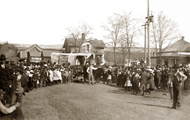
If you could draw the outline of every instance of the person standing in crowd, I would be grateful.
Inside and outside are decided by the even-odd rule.
[[[112,79],[112,74],[111,70],[112,72],[112,67],[110,65],[108,68],[108,73],[107,71],[108,75],[107,80],[107,84],[110,84],[108,83],[113,81],[111,81]]]
[[[0,59],[0,65],[1,63],[0,68],[0,87],[2,87],[5,91],[5,96],[4,94],[5,99],[3,100],[6,100],[2,102],[10,103],[11,99],[10,101],[10,96],[9,92],[10,94],[10,89],[8,84],[7,81],[8,83],[9,72],[8,68],[6,66],[6,56],[3,54],[1,54]]]
[[[73,70],[70,64],[70,63],[67,64],[68,68],[67,66],[68,70],[68,74],[69,72],[68,78],[68,82],[72,83],[73,81]]]
[[[149,90],[150,90],[149,92],[150,94],[150,91],[154,91],[155,87],[154,77],[155,73],[154,75],[154,70],[152,69],[150,69],[150,73],[149,73],[148,77],[150,84]]]
[[[123,75],[122,70],[119,69],[118,71],[117,82],[117,86],[120,87],[121,87],[121,83],[122,73]]]
[[[22,112],[21,108],[20,108],[18,103],[10,107],[6,107],[2,102],[4,100],[4,96],[5,92],[0,88],[0,119],[3,120],[24,120],[24,116]]]
[[[131,80],[133,95],[135,90],[135,85],[133,84],[135,84],[134,80],[136,80],[134,78],[136,74],[137,73],[138,73],[136,69],[136,71],[132,70],[131,71]]]
[[[36,67],[34,70],[34,71],[32,79],[32,85],[34,90],[34,88],[37,89],[38,87],[37,80],[38,82],[39,78],[38,72]]]
[[[144,94],[146,87],[147,77],[147,73],[145,68],[142,68],[142,71],[140,85],[140,92],[141,90],[140,94],[144,96],[146,94]]]
[[[59,80],[57,72],[57,67],[56,65],[53,71],[53,83],[58,84],[58,80]]]
[[[21,69],[23,71],[22,75],[22,79],[26,80],[24,81],[26,85],[24,85],[23,89],[24,87],[24,93],[23,93],[25,96],[25,92],[29,92],[27,91],[28,89],[27,85],[28,87],[28,81],[29,81],[26,70],[25,70],[23,66]]]
[[[126,72],[126,92],[133,90],[132,89],[132,87],[131,76],[132,78],[131,73],[129,67]]]
[[[103,72],[103,83],[104,85],[106,81],[107,83],[108,84],[107,78],[108,76],[108,71],[106,67],[104,65]]]
[[[45,74],[44,83],[43,83],[45,88],[46,87],[48,86],[48,71],[47,64],[43,65],[45,66],[45,73],[44,71]]]
[[[100,83],[101,78],[103,70],[102,72],[102,70],[101,65],[99,65],[97,70],[96,71],[96,76],[97,82],[95,83]]]
[[[28,86],[29,90],[33,90],[32,89],[33,79],[32,81],[34,70],[33,72],[32,67],[30,67],[29,74],[29,79]]]
[[[13,104],[17,103],[19,104],[20,107],[22,102],[24,91],[24,89],[27,85],[27,80],[25,76],[23,74],[23,70],[20,68],[16,68],[15,71],[17,78],[17,79],[16,83],[17,81],[16,85],[14,80],[13,89],[14,93],[13,94],[11,102],[11,105],[15,105]]]
[[[169,75],[168,74],[168,69],[166,67],[163,71],[163,89],[167,90],[167,83]]]
[[[49,68],[48,75],[50,82],[50,86],[53,85],[53,68]]]
[[[124,88],[124,90],[126,86],[125,82],[126,84],[127,75],[125,70],[123,70],[123,73],[121,79],[121,88]]]
[[[172,70],[170,69],[168,74],[169,74],[168,80],[167,84],[170,96],[170,99],[173,99],[173,88],[172,75]]]
[[[179,71],[179,66],[177,63],[174,67],[174,73],[172,75],[173,89],[173,104],[172,108],[177,109],[179,109],[181,106],[180,102],[181,96],[181,92],[182,82],[186,80],[187,78],[187,76],[186,76],[182,73]]]
[[[11,89],[10,94],[11,99],[10,102],[11,105],[12,98],[16,88],[17,84],[17,77],[14,73],[14,69],[13,68],[9,70],[10,76],[9,77],[9,81],[11,81],[10,84],[11,82],[10,87]]]
[[[69,78],[69,72],[68,68],[65,68],[64,72],[65,78],[65,83],[68,84],[69,80],[68,76]]]
[[[41,83],[40,84],[42,88],[42,84],[44,88],[46,85],[47,76],[46,69],[43,67],[42,66],[40,73],[40,79]]]
[[[94,68],[91,62],[89,66],[87,69],[87,71],[89,79],[89,84],[94,84],[94,81],[93,70],[96,70],[98,68]]]
[[[151,69],[147,69],[147,73],[146,86],[145,90],[146,89],[145,91],[150,94],[150,85],[151,73]]]
[[[84,83],[86,83],[86,80],[88,76],[87,69],[88,62],[87,65],[83,65],[83,75]]]
[[[57,72],[59,82],[62,83],[63,82],[62,78],[61,69],[59,66]]]
[[[155,72],[155,85],[157,89],[160,88],[161,77],[162,73],[161,75],[161,70],[158,66],[157,69]]]
[[[136,70],[136,72],[132,75],[133,77],[132,76],[133,84],[132,83],[133,90],[133,94],[135,95],[139,93],[139,84],[141,76],[140,75],[140,70]]]

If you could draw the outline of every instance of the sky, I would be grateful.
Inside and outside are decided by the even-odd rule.
[[[101,26],[107,23],[107,18],[113,14],[113,13],[132,12],[134,17],[139,18],[145,18],[147,15],[147,0],[0,0],[0,43],[7,41],[8,43],[31,44],[48,44],[46,45],[55,44],[63,44],[65,38],[68,34],[67,27],[77,26],[82,21],[87,23],[94,28],[93,33],[90,37],[93,37],[102,40],[106,41],[107,40],[103,37],[107,34]],[[149,0],[150,8],[150,12],[157,13],[161,11],[174,21],[178,23],[180,32],[182,36],[184,36],[186,41],[190,42],[190,17],[188,13],[190,10],[190,0]],[[143,36],[142,38],[138,38],[140,42],[143,41]]]

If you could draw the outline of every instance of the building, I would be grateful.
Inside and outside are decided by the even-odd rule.
[[[182,37],[182,38],[174,43],[169,45],[169,46],[164,49],[161,55],[162,63],[162,65],[172,66],[177,63],[180,64],[190,64],[190,43],[184,40],[184,37]]]
[[[133,62],[142,61],[140,60],[144,59],[144,47],[133,47],[135,46],[131,47],[130,56],[130,62]],[[116,51],[116,62],[118,65],[122,65],[128,62],[129,60],[129,56],[127,50],[124,52],[122,52],[124,48],[125,50],[126,48],[117,47],[115,53]],[[109,65],[113,65],[115,64],[114,61],[114,56],[113,47],[107,47],[104,49],[105,57],[104,55],[107,64]],[[155,50],[154,48],[150,48],[151,53],[150,51],[152,58],[155,54]]]
[[[42,45],[32,44],[34,45],[28,44],[13,44],[14,46],[18,48],[18,52],[17,56],[23,59],[25,59],[29,62],[43,62],[41,61],[46,62],[51,61],[51,53],[54,52],[59,53],[63,53],[64,51],[63,45]]]
[[[85,36],[83,32],[82,37],[83,38],[76,40],[78,39],[72,38],[66,38],[64,44],[63,43],[63,48],[65,48],[65,52],[68,53],[92,53],[94,54],[93,58],[97,64],[98,63],[104,62],[104,48],[106,47],[104,42],[102,41],[104,40],[89,40],[85,39]]]

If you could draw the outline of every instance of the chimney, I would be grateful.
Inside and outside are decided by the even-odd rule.
[[[82,41],[86,40],[85,39],[85,33],[82,33]]]
[[[182,40],[184,40],[184,36],[182,36]]]

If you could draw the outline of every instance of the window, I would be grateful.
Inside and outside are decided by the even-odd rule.
[[[87,44],[87,51],[89,54],[89,44]]]

